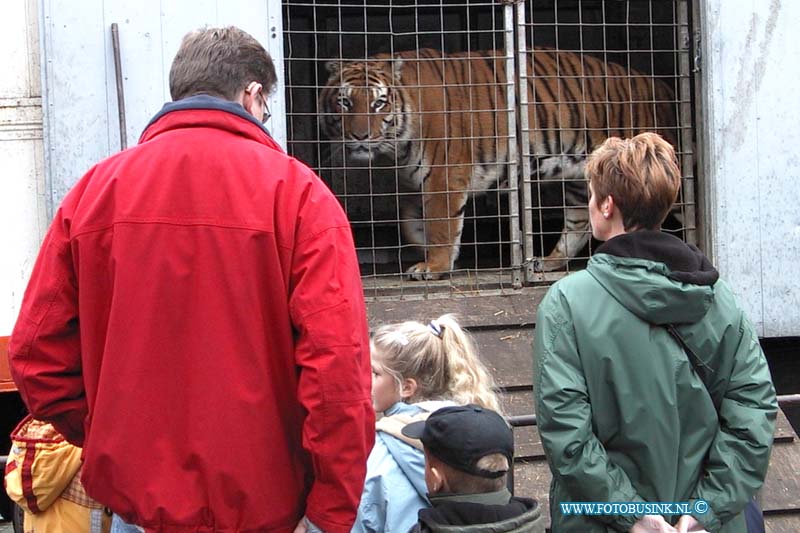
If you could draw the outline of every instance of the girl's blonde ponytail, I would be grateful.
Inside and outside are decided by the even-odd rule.
[[[474,403],[503,414],[495,391],[496,387],[493,379],[485,366],[478,356],[474,343],[469,335],[460,326],[453,315],[446,314],[433,321],[441,327],[442,333],[441,339],[444,344],[444,350],[447,355],[446,362],[449,368],[450,383],[448,387],[451,397],[456,403],[463,404]]]
[[[453,315],[447,314],[426,324],[410,321],[378,328],[372,338],[372,344],[377,362],[400,383],[405,379],[412,378],[418,383],[415,395],[406,401],[413,402],[428,400],[451,400],[459,404],[473,403],[502,413],[492,377],[479,358],[472,339],[460,326]]]

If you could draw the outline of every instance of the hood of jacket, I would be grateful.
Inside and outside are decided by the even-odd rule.
[[[600,246],[589,262],[587,270],[618,302],[642,320],[659,325],[697,322],[706,314],[714,300],[714,285],[719,277],[718,272],[697,248],[671,235],[657,231],[643,230],[617,236]]]
[[[458,494],[431,496],[432,508],[420,511],[420,531],[443,532],[455,531],[464,532],[503,533],[545,531],[539,504],[533,499],[512,497],[506,488],[494,493],[476,494]]]
[[[413,404],[398,402],[385,412],[385,416],[376,424],[378,430],[377,436],[382,442],[403,473],[408,479],[421,498],[427,500],[427,487],[424,479],[424,461],[421,443],[412,442],[400,432],[405,425],[415,421],[427,419],[430,413],[440,408],[455,404],[450,401],[430,401]],[[420,461],[423,466],[422,472],[420,472]]]

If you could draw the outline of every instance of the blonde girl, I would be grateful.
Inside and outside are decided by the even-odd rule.
[[[419,443],[402,436],[401,430],[407,423],[425,418],[438,408],[450,405],[476,404],[502,413],[491,375],[479,358],[473,341],[449,313],[427,323],[409,321],[380,327],[372,335],[371,346],[373,379],[372,398],[375,411],[384,415],[377,423],[376,442],[368,460],[366,482],[353,532],[407,531],[416,523],[418,510],[429,506],[424,477],[424,457]]]

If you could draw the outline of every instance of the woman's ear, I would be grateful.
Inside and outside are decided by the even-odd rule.
[[[412,378],[405,378],[402,383],[401,388],[401,398],[404,400],[414,397],[417,391],[418,385],[416,380]]]
[[[614,214],[615,204],[613,197],[610,193],[601,203],[601,205],[599,206],[604,218],[608,219],[612,218]]]

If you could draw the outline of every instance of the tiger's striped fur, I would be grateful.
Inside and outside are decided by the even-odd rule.
[[[506,85],[505,55],[497,51],[445,54],[429,48],[375,56],[359,62],[329,62],[330,78],[320,94],[321,129],[326,138],[344,141],[349,160],[365,162],[380,156],[391,158],[402,168],[401,174],[406,186],[421,193],[416,200],[401,204],[402,230],[406,240],[425,247],[427,258],[407,271],[416,279],[433,279],[452,269],[459,252],[464,212],[469,195],[481,193],[504,178],[508,167],[508,135]],[[529,56],[527,85],[531,167],[537,179],[565,182],[565,224],[555,249],[536,266],[540,270],[564,269],[569,259],[577,255],[589,239],[586,185],[582,174],[586,156],[609,136],[629,137],[643,131],[658,131],[674,144],[673,91],[662,81],[594,57],[538,48]]]

